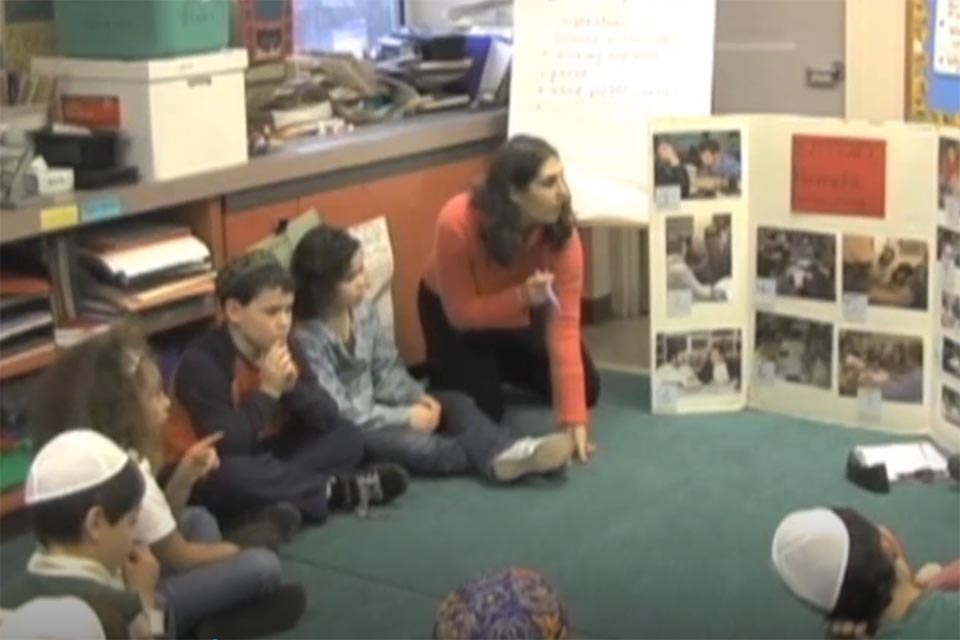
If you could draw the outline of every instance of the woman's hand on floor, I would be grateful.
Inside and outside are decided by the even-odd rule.
[[[569,427],[574,446],[574,455],[580,462],[587,462],[596,452],[596,445],[590,440],[587,425],[583,424],[579,424]]]

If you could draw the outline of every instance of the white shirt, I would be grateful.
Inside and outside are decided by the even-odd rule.
[[[131,457],[138,462],[145,484],[145,492],[136,526],[136,533],[137,541],[151,547],[174,531],[177,525],[168,503],[166,497],[154,478],[149,461],[141,458],[135,453],[131,451]]]

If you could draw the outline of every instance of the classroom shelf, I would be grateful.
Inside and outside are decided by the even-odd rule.
[[[56,355],[56,349],[54,344],[51,340],[49,343],[43,344],[18,354],[0,360],[0,381],[28,374],[42,369],[52,363]]]
[[[24,506],[24,492],[22,486],[18,486],[0,494],[0,518],[4,517],[21,510]]]
[[[210,294],[194,301],[187,306],[168,309],[148,310],[140,314],[140,322],[144,332],[148,335],[152,335],[183,326],[214,318],[217,310],[216,298]]]
[[[502,138],[506,131],[507,111],[499,109],[437,114],[361,128],[348,135],[294,142],[277,153],[252,159],[244,164],[171,180],[151,182],[97,191],[87,191],[30,199],[17,208],[0,212],[3,225],[0,245],[81,225],[121,219],[186,203],[238,193],[318,175],[431,152],[438,149]],[[72,206],[73,213],[64,211]]]
[[[189,324],[211,319],[216,315],[216,302],[214,296],[207,296],[188,307],[147,311],[140,314],[140,321],[145,333],[151,335]],[[52,341],[0,361],[0,381],[40,371],[51,364],[56,358],[58,350]]]

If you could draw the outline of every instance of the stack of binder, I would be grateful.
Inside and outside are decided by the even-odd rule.
[[[16,360],[52,351],[53,345],[54,316],[51,307],[51,283],[42,277],[3,271],[0,275],[0,358],[4,364],[9,364]]]
[[[161,309],[209,303],[214,292],[215,273],[209,248],[186,226],[163,224],[136,224],[91,231],[79,237],[76,252],[77,313],[86,319],[109,320],[129,314],[142,314]]]

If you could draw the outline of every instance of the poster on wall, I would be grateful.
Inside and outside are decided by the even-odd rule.
[[[348,231],[361,243],[364,255],[364,266],[368,283],[367,301],[377,309],[384,329],[392,335],[394,324],[394,313],[392,301],[392,285],[394,273],[394,259],[387,220],[383,215],[374,219],[351,226]]]
[[[886,141],[869,139],[795,134],[792,138],[791,209],[793,213],[821,214],[845,216],[859,216],[882,219],[886,216]]]
[[[960,0],[936,0],[934,23],[933,46],[933,69],[936,73],[953,76],[960,76]]]
[[[653,139],[654,171],[654,188],[679,187],[681,199],[703,199],[740,197],[742,187],[742,167],[741,132],[736,130],[700,131],[657,133]]]
[[[856,295],[866,296],[869,305],[925,311],[928,306],[928,246],[926,240],[891,238],[887,237],[847,234],[843,238],[843,292],[845,296]]]

